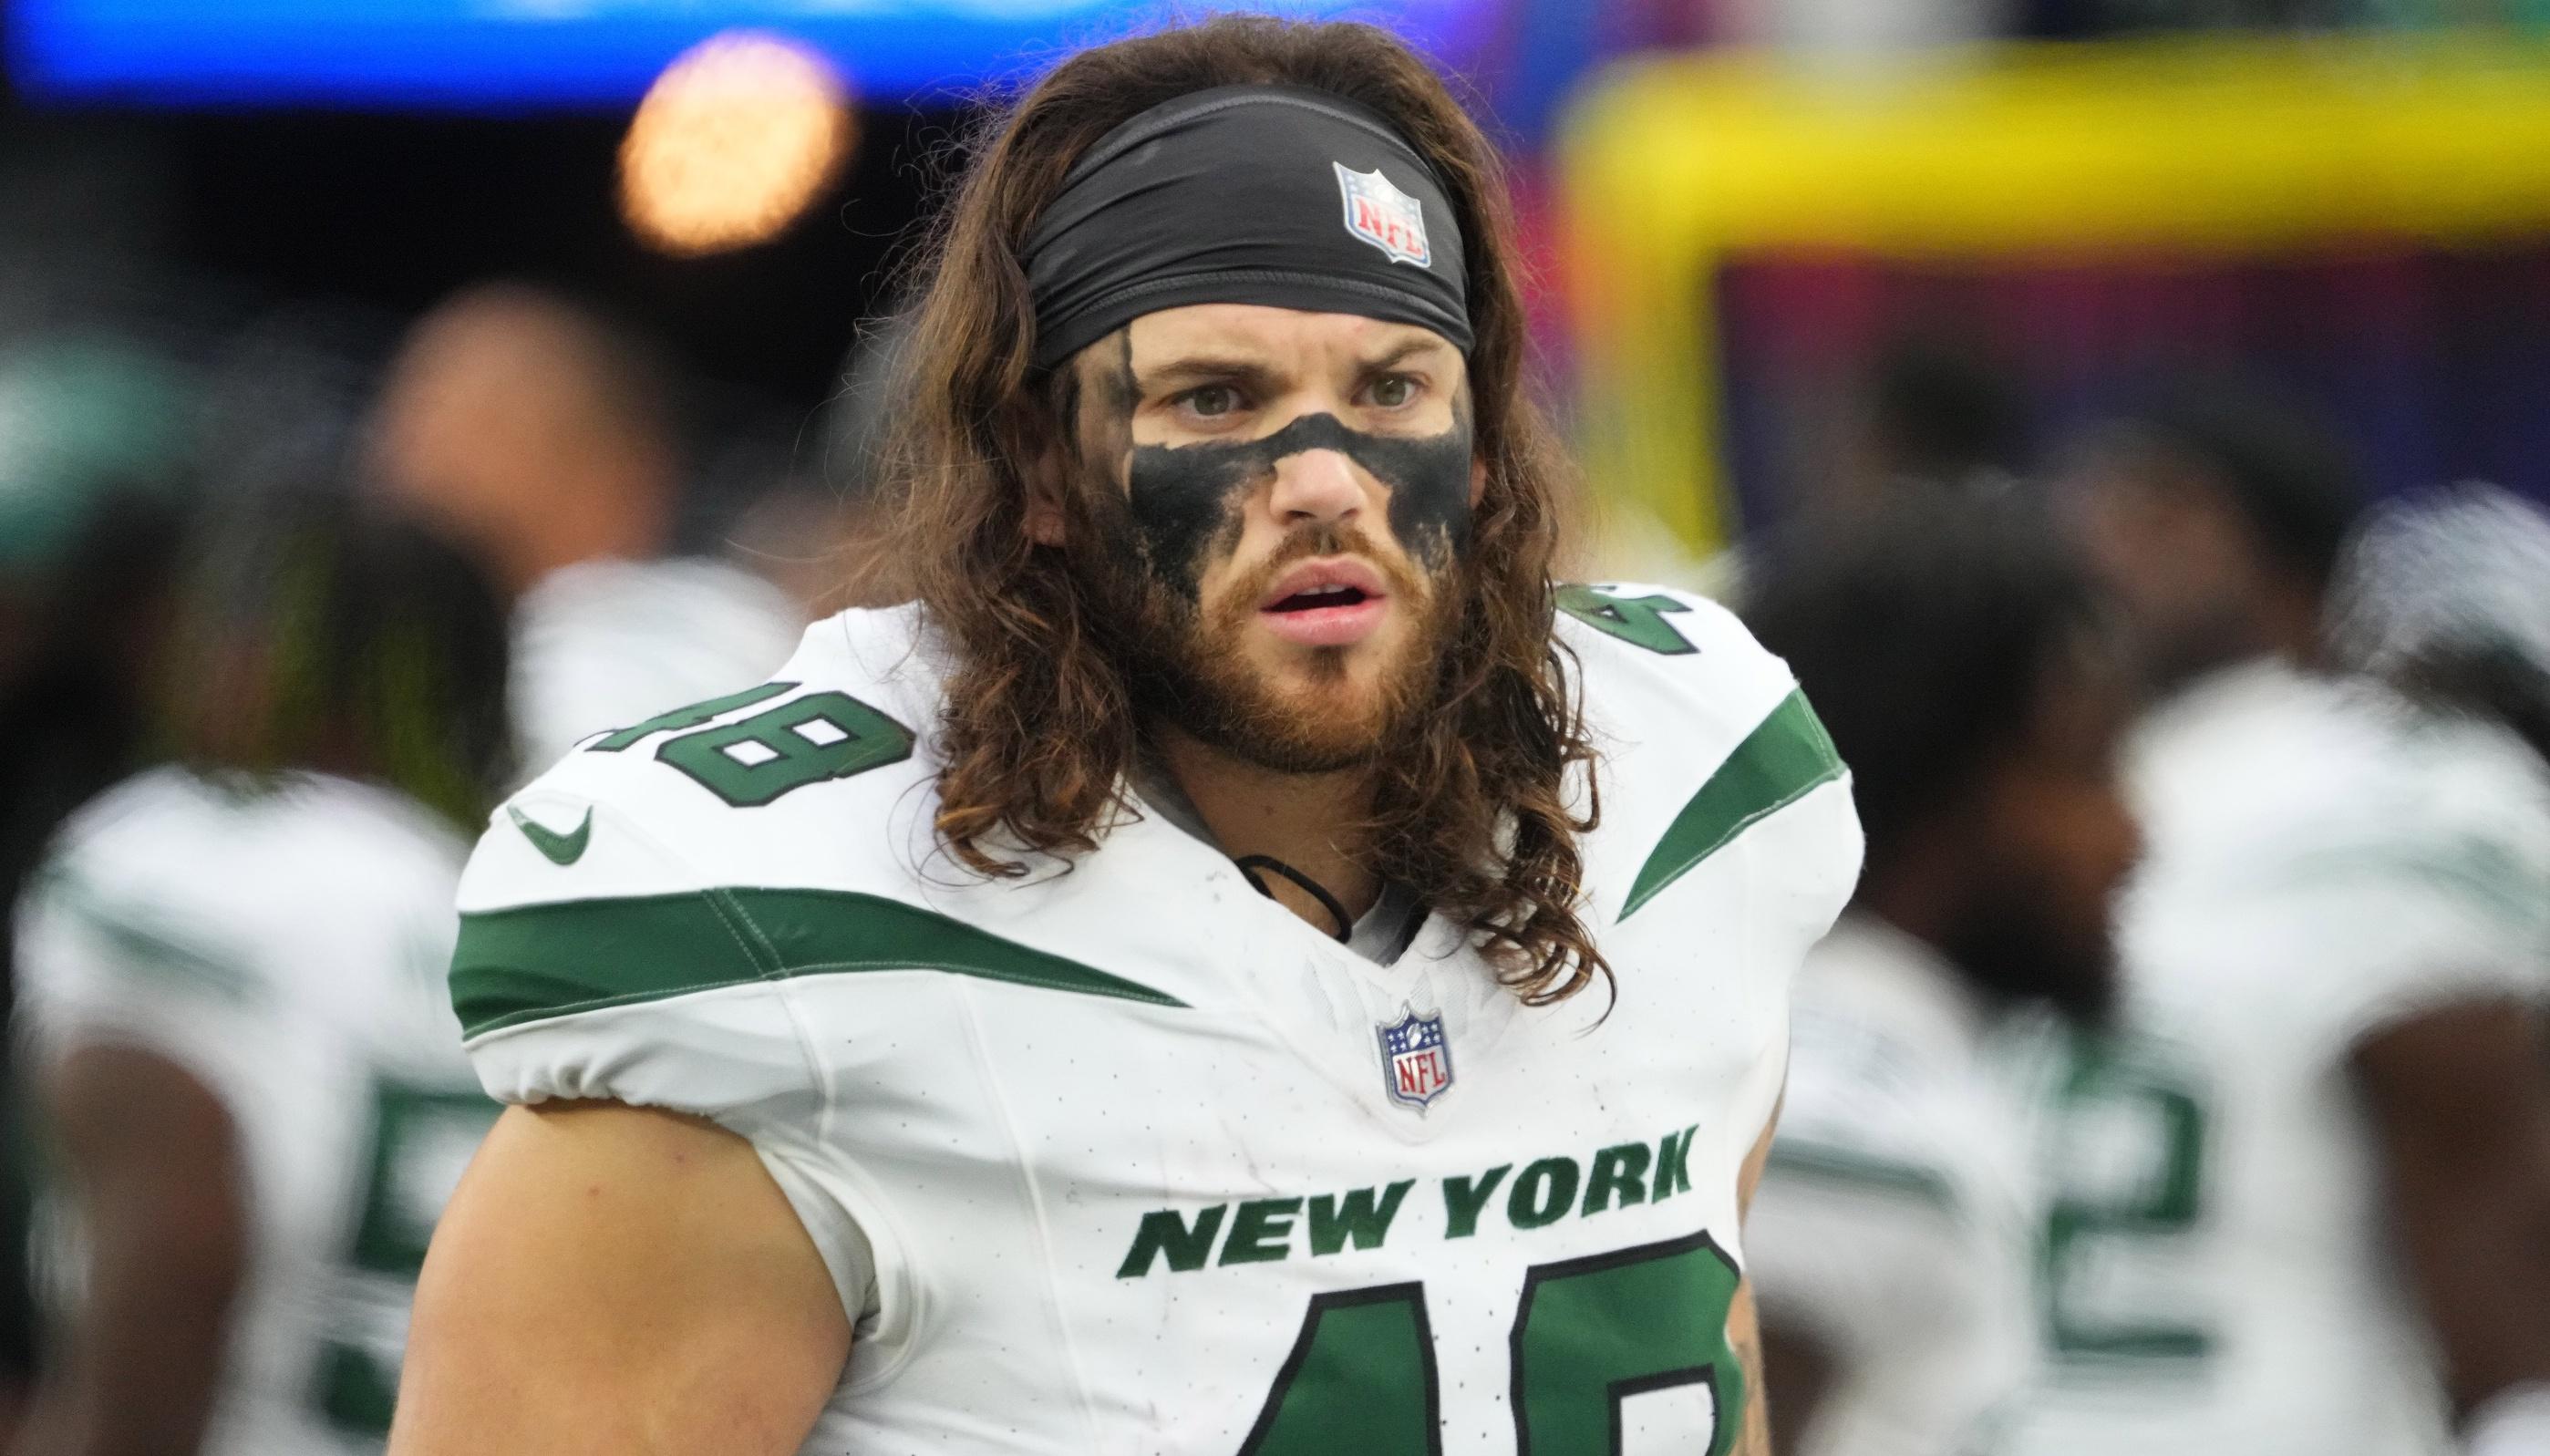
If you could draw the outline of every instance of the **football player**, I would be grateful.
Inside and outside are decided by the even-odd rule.
[[[14,904],[71,814],[159,752],[147,700],[150,671],[167,631],[178,545],[195,475],[194,440],[177,424],[198,417],[191,381],[164,361],[114,340],[30,340],[0,349],[0,416],[25,422],[0,475],[0,912]],[[43,1361],[40,1312],[29,1278],[33,1172],[15,1044],[0,1045],[0,1449],[9,1449]],[[7,1008],[19,983],[13,921],[0,913],[0,1009]]]
[[[38,1113],[59,1153],[64,1238],[52,1246],[66,1327],[20,1450],[66,1456],[142,1451],[239,1456],[323,1456],[378,1449],[388,1424],[410,1291],[438,1208],[498,1110],[472,1081],[438,972],[453,936],[452,896],[474,825],[510,775],[504,607],[463,556],[415,529],[294,494],[267,501],[196,544],[202,567],[185,593],[172,717],[189,763],[130,778],[76,815],[20,906],[20,1033],[34,1048]]]
[[[1868,836],[1867,867],[1848,913],[1809,957],[1797,988],[1792,1060],[1783,1116],[1747,1239],[1760,1294],[1769,1381],[1784,1448],[1834,1456],[1945,1456],[1969,1449],[1994,1407],[2022,1388],[2034,1358],[2033,1249],[2041,1211],[2032,1176],[2029,1110],[1996,1060],[2000,1033],[2048,1010],[2094,1023],[2113,991],[2109,900],[2137,849],[2113,760],[2128,702],[2123,670],[2087,579],[2039,513],[2011,504],[1926,496],[1878,510],[1838,531],[1816,531],[1757,557],[1746,624],[1797,672],[1854,772],[1854,794]]]
[[[523,772],[536,774],[592,733],[695,699],[751,685],[786,657],[805,620],[790,601],[760,577],[716,559],[667,555],[685,461],[675,387],[649,340],[568,301],[520,284],[489,284],[465,290],[429,314],[409,335],[373,412],[373,466],[385,491],[479,552],[516,603],[513,691]]]
[[[2336,590],[2331,643],[2342,662],[2391,682],[2426,712],[2440,715],[2447,734],[2487,745],[2499,728],[2530,750],[2536,771],[2550,776],[2550,518],[2537,506],[2494,486],[2472,482],[2392,501],[2373,514],[2347,552]],[[2481,1456],[2550,1449],[2550,1384],[2520,1364],[2500,1359],[2495,1383],[2484,1376],[2470,1382],[2484,1391],[2466,1424],[2466,1447]],[[2481,1306],[2452,1344],[2516,1352],[2537,1347],[2539,1307],[2506,1300]],[[2507,1157],[2538,1169],[2544,1127],[2520,1118],[2483,1116],[2474,1131],[2506,1139],[2501,1145],[2469,1149],[2463,1155]],[[2504,1275],[2535,1291],[2550,1281],[2543,1242],[2535,1237],[2516,1246],[2519,1263]],[[2424,1261],[2454,1258],[2455,1250],[2430,1246],[2417,1251]],[[2483,1254],[2502,1257],[2502,1243],[2492,1243]]]
[[[1761,1449],[1739,1220],[1783,1075],[1788,978],[1846,897],[1860,846],[1841,766],[1787,670],[1715,606],[1646,587],[1553,587],[1555,456],[1522,389],[1523,323],[1496,152],[1423,61],[1377,29],[1230,17],[1076,54],[981,141],[914,327],[900,452],[918,603],[825,621],[771,684],[600,735],[509,805],[466,873],[453,991],[481,1078],[509,1110],[459,1191],[428,1260],[395,1452],[1368,1453]]]
[[[2059,1120],[2042,1288],[2049,1368],[2011,1445],[2024,1453],[2386,1453],[2445,1449],[2458,1413],[2475,1453],[2544,1450],[2540,1388],[2550,1369],[2550,1090],[2540,1073],[2537,999],[2550,972],[2550,793],[2532,756],[2491,725],[2419,716],[2370,682],[2315,675],[2322,602],[2359,495],[2323,439],[2275,408],[2219,387],[2160,402],[2109,435],[2077,481],[2090,539],[2169,694],[2136,730],[2128,770],[2149,855],[2119,908],[2123,990],[2115,1034],[2080,1040],[2053,1091]]]

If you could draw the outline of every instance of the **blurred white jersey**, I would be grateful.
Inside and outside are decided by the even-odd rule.
[[[37,1056],[53,1060],[78,1045],[110,1042],[143,1048],[180,1065],[225,1105],[235,1125],[249,1216],[249,1276],[235,1305],[228,1365],[203,1450],[206,1456],[325,1456],[376,1450],[387,1427],[414,1279],[442,1203],[497,1111],[471,1078],[441,979],[457,922],[451,905],[465,844],[440,821],[401,796],[337,778],[297,777],[257,792],[163,768],[128,781],[76,815],[20,907],[20,1019]],[[59,1275],[76,1280],[76,1254],[63,1247]]]
[[[550,572],[526,593],[516,608],[511,697],[517,721],[521,776],[527,780],[549,767],[581,740],[676,707],[757,684],[791,654],[805,627],[802,616],[778,588],[743,570],[705,558],[585,561]]]
[[[2073,1047],[2053,1088],[2053,1208],[2045,1235],[2047,1372],[2012,1449],[2030,1456],[2353,1456],[2444,1450],[2447,1426],[2431,1352],[2386,1246],[2376,1149],[2354,1102],[2348,1051],[2384,1025],[2458,1002],[2539,992],[2550,957],[2550,791],[2538,760],[2493,728],[2418,715],[2381,692],[2255,663],[2219,673],[2159,710],[2138,733],[2131,777],[2149,840],[2148,860],[2119,909],[2126,981],[2120,1035]]]
[[[1842,768],[1788,672],[1718,607],[1628,587],[1562,594],[1603,780],[1601,827],[1583,836],[1585,917],[1620,987],[1535,1009],[1505,988],[1461,925],[1431,915],[1387,964],[1357,953],[1256,892],[1224,853],[1152,813],[1115,826],[1065,873],[993,883],[953,872],[933,836],[943,653],[918,608],[848,613],[815,627],[779,681],[597,738],[514,799],[469,863],[452,987],[484,1086],[510,1103],[598,1097],[707,1116],[751,1141],[823,1253],[857,1331],[844,1379],[805,1450],[953,1456],[1567,1456],[1620,1449],[1724,1456],[1740,1427],[1745,1379],[1724,1327],[1739,1283],[1738,1173],[1779,1096],[1791,976],[1846,898],[1860,850]]]
[[[1800,1444],[1807,1456],[1948,1456],[1967,1450],[1992,1411],[2023,1386],[2035,1349],[2030,1262],[2038,1204],[2031,1192],[2026,1110],[1986,1055],[1993,1009],[1930,947],[1864,914],[1852,913],[1808,957],[1795,990],[1790,1073],[1778,1136],[1746,1230],[1751,1269],[1766,1320],[1806,1332],[1830,1356],[1834,1377]]]

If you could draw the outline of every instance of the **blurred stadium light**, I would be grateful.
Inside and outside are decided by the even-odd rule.
[[[855,141],[855,121],[842,80],[822,54],[772,34],[737,31],[711,38],[678,56],[650,89],[633,119],[619,158],[623,215],[643,242],[675,255],[693,255],[756,243],[784,230],[838,172]]]
[[[1124,0],[16,0],[10,22],[13,79],[31,98],[171,105],[312,105],[500,109],[626,105],[645,91],[667,59],[717,33],[741,28],[779,29],[827,52],[864,94],[886,99],[959,91],[1033,69],[1081,45],[1226,6],[1191,7],[1179,16]],[[1384,21],[1422,47],[1439,51],[1476,27],[1463,23],[1485,0],[1392,0],[1386,7],[1346,0],[1264,0],[1246,7],[1311,17],[1345,15]]]
[[[2550,49],[2502,38],[2412,40],[2397,37],[2169,41],[1954,51],[1887,69],[1795,65],[1740,51],[1630,64],[1592,90],[1569,120],[1562,142],[1566,264],[1577,337],[1583,452],[1612,530],[1660,524],[1698,554],[1724,543],[1735,524],[1724,459],[1716,276],[1732,259],[1780,249],[1844,249],[1893,257],[2102,256],[2144,250],[2242,258],[2370,238],[2458,245],[2550,232]]]

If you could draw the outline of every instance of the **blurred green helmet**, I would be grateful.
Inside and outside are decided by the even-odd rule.
[[[172,363],[132,344],[99,338],[58,338],[0,345],[0,575],[38,575],[59,561],[102,508],[120,494],[169,495],[192,437],[192,391],[184,372]]]

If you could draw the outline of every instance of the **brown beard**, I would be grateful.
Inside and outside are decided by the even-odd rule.
[[[1123,501],[1109,494],[1096,505],[1096,531],[1070,534],[1096,549],[1070,549],[1071,569],[1109,627],[1108,649],[1124,664],[1141,722],[1165,722],[1214,748],[1276,773],[1329,773],[1368,764],[1420,729],[1437,705],[1449,617],[1461,596],[1458,564],[1430,577],[1420,572],[1404,554],[1384,549],[1358,527],[1322,525],[1299,528],[1265,560],[1226,588],[1211,606],[1199,606],[1194,582],[1169,578],[1135,546]],[[1312,657],[1315,686],[1308,691],[1276,691],[1250,669],[1239,645],[1276,578],[1301,560],[1329,555],[1359,555],[1381,573],[1393,601],[1414,614],[1414,631],[1372,695],[1359,701],[1344,698],[1346,648],[1316,648]],[[1183,567],[1190,576],[1202,573],[1201,560]]]

